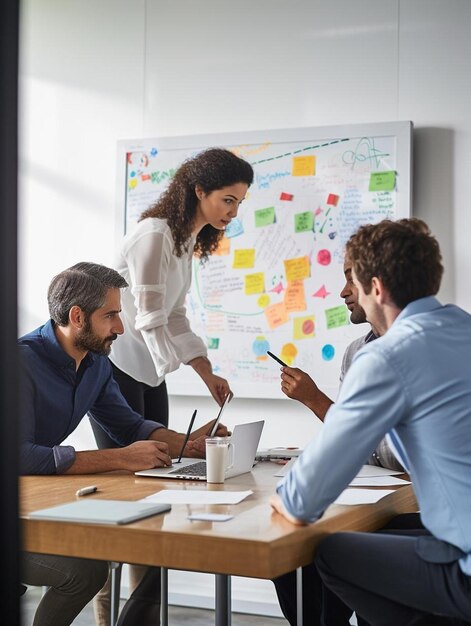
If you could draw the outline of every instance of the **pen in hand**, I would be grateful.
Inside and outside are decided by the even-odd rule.
[[[191,432],[197,412],[197,410],[195,410],[190,421],[188,429],[181,449],[178,459],[175,463],[180,463],[184,450],[190,436]]]
[[[267,350],[267,354],[281,365],[285,367],[289,367],[288,366],[285,362],[284,363],[281,359],[271,352]]]

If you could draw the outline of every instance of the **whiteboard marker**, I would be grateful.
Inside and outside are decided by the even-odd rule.
[[[269,351],[267,351],[267,354],[271,357],[281,365],[285,367],[287,367],[289,366],[278,357]]]
[[[80,489],[76,491],[76,496],[84,496],[89,494],[94,493],[97,491],[97,486],[93,485],[91,486],[85,487]]]

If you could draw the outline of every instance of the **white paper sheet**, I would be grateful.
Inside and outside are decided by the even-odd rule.
[[[183,489],[181,490],[162,490],[144,498],[142,501],[151,502],[157,502],[173,504],[238,504],[254,492],[252,490],[242,491],[212,491],[192,489],[188,490]]]
[[[336,500],[335,504],[349,505],[368,504],[375,503],[384,497],[392,493],[395,490],[361,489],[356,488],[352,489],[347,489],[342,492]]]
[[[411,484],[411,482],[403,479],[398,478],[394,476],[384,475],[385,476],[356,477],[351,481],[350,486],[368,487],[375,486],[373,487],[386,486],[397,486]]]
[[[200,513],[198,514],[192,514],[187,517],[188,520],[193,521],[202,521],[219,522],[223,522],[228,521],[234,517],[233,515],[222,514],[210,513]]]
[[[363,465],[363,466],[358,473],[357,477],[383,476],[388,475],[392,475],[390,476],[402,474],[403,472],[381,467],[369,465]]]

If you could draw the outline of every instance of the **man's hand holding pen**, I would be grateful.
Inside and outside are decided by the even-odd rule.
[[[192,433],[185,447],[184,454],[185,457],[190,457],[205,458],[205,443],[208,433],[214,422],[214,419],[199,428]],[[228,430],[226,426],[220,423],[219,422],[215,436],[220,437],[228,436]]]

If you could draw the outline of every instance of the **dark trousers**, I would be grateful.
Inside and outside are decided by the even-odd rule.
[[[323,584],[316,567],[313,563],[302,568],[303,614],[303,626],[348,626],[353,611],[347,606],[331,591]],[[273,580],[279,603],[283,614],[291,626],[296,626],[297,620],[296,591],[296,572],[291,572]]]
[[[133,592],[121,611],[117,624],[119,626],[156,625],[160,624],[160,606],[161,586],[160,568],[149,567],[142,580]]]
[[[316,566],[314,563],[303,568],[303,625],[308,626],[348,626],[353,612],[333,591],[324,585]],[[273,580],[282,612],[291,626],[296,626],[297,613],[296,600],[296,572],[291,572]],[[422,524],[418,513],[411,513],[398,516],[389,522],[381,532],[392,529],[396,532],[406,532],[410,529],[420,532],[426,532]],[[359,626],[369,626],[367,621],[357,614],[357,621]]]
[[[471,577],[464,575],[457,560],[449,562],[433,562],[425,559],[416,552],[420,538],[430,534],[424,529],[388,529],[378,533],[335,533],[323,540],[317,549],[315,563],[324,584],[359,616],[373,626],[429,626],[453,624],[466,624],[471,618]]]
[[[165,381],[157,387],[152,387],[144,383],[137,381],[119,369],[111,363],[114,377],[124,397],[132,409],[140,414],[146,419],[151,419],[168,426],[169,414],[168,396]],[[131,595],[122,610],[118,622],[118,626],[134,626],[138,624],[160,624],[160,568],[149,567],[143,578]],[[90,421],[98,447],[99,449],[119,447],[94,419],[90,417]]]

